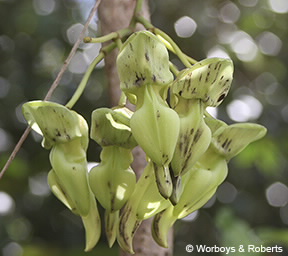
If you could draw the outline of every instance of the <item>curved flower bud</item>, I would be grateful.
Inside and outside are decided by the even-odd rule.
[[[116,145],[120,147],[129,148],[134,148],[137,144],[137,143],[132,135],[131,128],[129,127],[130,119],[133,113],[128,109],[124,107],[125,108],[108,109],[110,108],[99,108],[93,111],[92,116],[92,121],[91,128],[90,137],[103,147],[108,146]]]

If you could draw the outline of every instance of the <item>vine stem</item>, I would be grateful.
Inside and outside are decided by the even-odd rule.
[[[134,11],[134,16],[141,12],[143,3],[143,0],[137,0],[136,5]]]
[[[170,50],[174,52],[179,58],[186,67],[189,68],[192,66],[191,64],[181,50],[175,42],[165,33],[159,29],[158,28],[154,28],[153,31],[154,33],[164,39],[164,43],[166,41],[171,45],[172,49],[170,47]],[[166,45],[167,47],[167,44]]]
[[[176,76],[178,75],[180,71],[179,71],[175,65],[171,62],[169,62],[169,67],[173,74]]]
[[[95,67],[105,56],[107,54],[113,50],[116,46],[118,44],[114,43],[112,43],[108,45],[102,48],[102,49],[95,59],[92,62],[89,66],[82,79],[79,85],[73,95],[69,101],[65,106],[70,109],[73,108],[73,107],[78,100],[82,94],[86,86],[91,74]]]
[[[85,43],[102,43],[106,42],[110,40],[116,40],[122,38],[122,37],[132,33],[132,30],[129,28],[125,28],[108,34],[100,37],[95,38],[89,37],[85,37],[84,40]]]
[[[58,86],[64,73],[67,69],[81,42],[82,42],[89,25],[97,10],[101,1],[102,0],[97,0],[94,5],[90,12],[89,16],[86,21],[82,30],[77,40],[74,44],[70,52],[58,74],[47,93],[44,99],[44,101],[48,101],[51,97],[53,93]],[[29,134],[31,130],[32,129],[28,126],[17,143],[5,164],[0,173],[0,179],[1,179],[18,153]]]
[[[140,13],[142,9],[143,4],[143,0],[136,0],[136,4],[135,6],[133,15],[129,25],[129,27],[136,29],[135,28],[138,21],[137,17],[139,16],[143,16]]]

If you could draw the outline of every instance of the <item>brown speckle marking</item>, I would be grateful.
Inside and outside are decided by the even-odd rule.
[[[140,76],[136,73],[135,72],[136,79],[134,83],[134,84],[139,86],[143,83],[142,82],[146,80],[146,79],[143,75],[142,73]]]
[[[222,146],[221,144],[222,148],[226,148],[225,147],[228,141],[228,139],[226,139],[222,144]]]
[[[148,52],[146,52],[145,54],[145,58],[149,63],[150,59]]]
[[[219,102],[223,100],[225,98],[226,94],[222,94],[218,99],[217,102]]]
[[[194,132],[194,128],[191,128],[190,133],[191,136]]]
[[[210,74],[210,70],[207,74],[205,81],[207,84]]]
[[[160,116],[160,111],[158,110],[157,109],[156,114],[157,118],[160,118],[161,114]]]
[[[202,73],[201,73],[199,78],[199,82],[201,82],[202,78]]]
[[[58,137],[62,136],[61,135],[60,131],[56,128],[55,132],[56,130],[56,136]]]
[[[225,83],[224,81],[223,87],[225,87],[228,82],[229,84],[230,79],[226,79]]]

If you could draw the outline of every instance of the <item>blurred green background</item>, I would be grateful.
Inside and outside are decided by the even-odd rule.
[[[186,53],[198,60],[214,56],[225,57],[229,56],[234,62],[235,70],[232,88],[224,103],[216,110],[211,110],[212,114],[228,123],[241,122],[255,122],[267,127],[268,133],[265,138],[252,144],[229,164],[229,175],[216,194],[203,208],[184,220],[178,221],[175,226],[174,256],[191,255],[184,250],[187,244],[204,244],[210,246],[231,246],[248,245],[283,246],[283,253],[252,253],[244,255],[288,255],[288,167],[287,163],[288,141],[288,92],[287,83],[288,51],[286,47],[288,43],[288,0],[237,0],[233,1],[215,0],[169,0],[161,1],[151,1],[152,22],[171,36]],[[24,102],[44,97],[77,37],[85,21],[94,2],[89,0],[0,0],[0,162],[2,167],[25,128],[26,124],[21,113],[21,107]],[[48,157],[49,152],[41,148],[40,137],[33,133],[28,138],[11,166],[0,182],[0,255],[6,256],[85,255],[118,255],[118,245],[109,250],[104,236],[92,253],[84,253],[84,232],[80,218],[71,214],[50,192],[45,178],[50,168]],[[81,45],[51,100],[65,104],[76,88],[90,62],[98,53],[100,45]],[[93,109],[108,105],[107,85],[102,62],[93,74],[82,97],[75,107],[90,123],[90,114]],[[98,161],[100,148],[91,141],[87,159],[92,162]],[[89,28],[88,35],[96,36],[98,22],[96,17]],[[182,68],[178,60],[172,56],[172,61]],[[206,255],[222,255],[219,253],[210,253]]]

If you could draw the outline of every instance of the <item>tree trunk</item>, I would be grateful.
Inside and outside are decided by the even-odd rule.
[[[110,1],[103,0],[99,6],[99,17],[101,28],[102,36],[118,30],[123,28],[127,28],[133,15],[136,0],[108,0]],[[117,105],[121,94],[120,88],[119,84],[120,84],[119,78],[117,72],[116,64],[116,60],[118,53],[118,49],[116,49],[105,58],[105,66],[106,72],[108,79],[108,91],[109,95],[110,103],[113,106]],[[149,19],[150,17],[148,5],[147,0],[143,0],[143,7],[142,11],[145,18]],[[136,30],[144,29],[140,25]]]
[[[128,26],[133,15],[136,0],[108,0],[110,1],[103,0],[99,7],[99,16],[102,34],[103,35],[119,30]],[[169,247],[168,249],[158,246],[154,241],[151,234],[151,225],[152,219],[149,219],[142,222],[134,237],[134,246],[135,256],[171,256],[173,249],[173,232],[171,231],[169,235]],[[119,50],[115,50],[105,58],[105,67],[108,80],[108,89],[111,106],[119,105],[118,104],[121,93],[119,84],[120,84],[116,66],[116,58]],[[146,155],[140,147],[136,147],[133,152],[134,161],[132,166],[136,174],[138,178],[146,165]],[[142,13],[147,19],[150,19],[150,15],[148,5],[148,0],[144,0],[143,4]],[[120,250],[120,256],[129,256],[130,254]],[[137,26],[137,30],[144,29]]]

